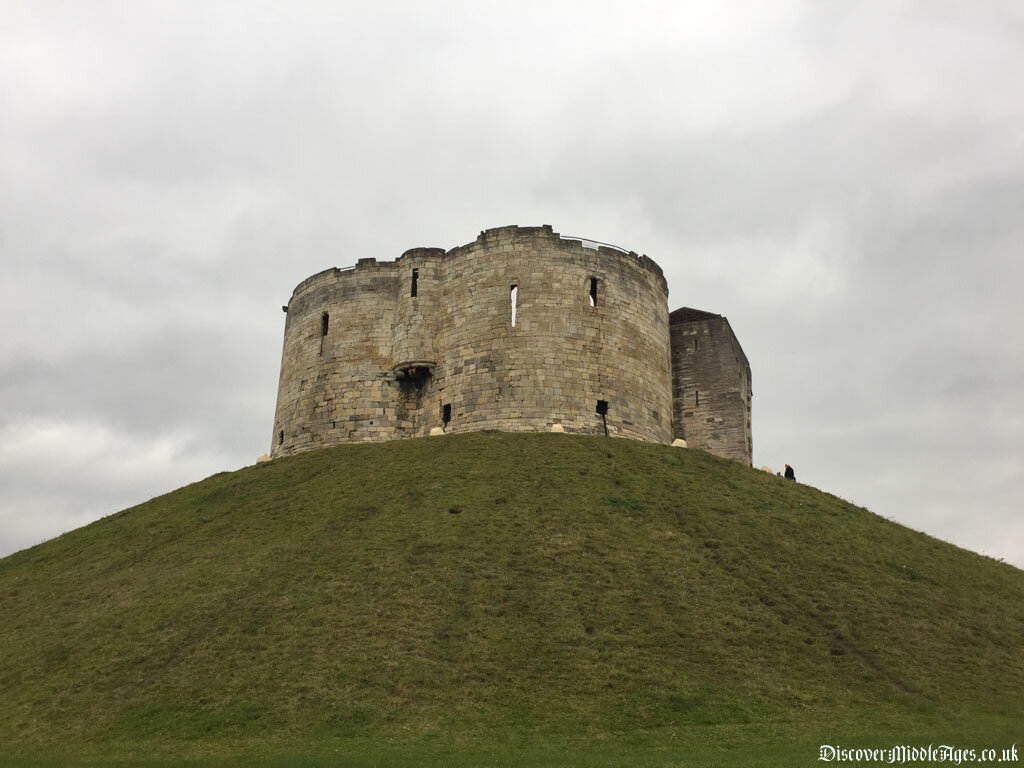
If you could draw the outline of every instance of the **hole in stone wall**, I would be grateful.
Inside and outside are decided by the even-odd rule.
[[[323,312],[321,319],[321,337],[326,336],[328,332],[329,322],[329,315],[327,312]]]
[[[396,372],[396,377],[403,388],[419,389],[423,389],[431,379],[432,373],[431,368],[427,366],[412,366],[407,368],[401,369]]]
[[[590,278],[589,305],[596,308],[598,300],[598,279],[595,277]]]
[[[602,425],[605,436],[608,437],[609,435],[606,416],[608,412],[608,402],[604,400],[598,400],[596,406],[596,413],[602,416]]]
[[[419,270],[414,268],[412,271],[411,292],[411,297],[416,297],[418,289],[418,276]]]
[[[695,405],[699,406],[700,402],[699,395],[699,391],[695,391]]]
[[[279,433],[279,445],[283,445],[284,436],[284,432],[282,429]]]
[[[451,419],[451,404],[444,404],[442,407],[442,421],[444,426],[446,426],[450,423]]]
[[[516,284],[511,284],[510,289],[511,315],[511,326],[516,327],[517,311],[517,304],[518,288]]]

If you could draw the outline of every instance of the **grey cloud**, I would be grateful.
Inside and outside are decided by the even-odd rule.
[[[459,246],[488,226],[543,223],[649,254],[665,268],[673,305],[697,306],[728,315],[753,365],[755,464],[794,464],[801,478],[932,534],[1024,564],[1020,397],[1024,358],[1012,336],[1022,324],[1024,164],[1024,105],[1015,95],[1024,65],[1024,22],[1015,4],[864,3],[839,10],[819,4],[704,6],[599,3],[441,4],[178,4],[57,6],[42,2],[18,7],[0,32],[0,171],[0,321],[0,432],[23,452],[0,452],[0,553],[186,482],[251,461],[268,447],[285,304],[294,285],[311,273],[369,256],[390,260],[412,246]]]
[[[241,328],[224,329],[167,327],[148,335],[143,341],[118,348],[116,343],[52,362],[21,356],[7,361],[0,369],[0,395],[12,406],[0,416],[0,428],[44,415],[49,419],[95,421],[139,439],[156,439],[161,435],[186,425],[205,445],[236,452],[269,440],[271,413],[257,420],[252,415],[275,394],[276,366],[268,365],[273,355],[258,352],[268,333],[249,336]]]

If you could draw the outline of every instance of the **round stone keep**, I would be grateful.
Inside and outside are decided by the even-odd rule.
[[[325,270],[298,284],[286,308],[286,322],[271,457],[342,444],[488,429],[548,432],[554,416],[563,432],[623,437],[666,443],[672,439],[672,383],[667,285],[660,267],[646,256],[561,236],[549,227],[512,227],[483,231],[474,242],[449,250],[417,247],[390,263],[360,258],[353,268]]]

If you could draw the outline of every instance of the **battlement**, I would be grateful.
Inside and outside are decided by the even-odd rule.
[[[548,224],[537,227],[521,227],[517,225],[512,225],[483,230],[474,242],[447,250],[435,247],[416,247],[407,250],[392,262],[379,262],[373,257],[358,259],[355,265],[344,267],[333,267],[319,272],[300,282],[293,291],[293,297],[325,283],[350,275],[358,275],[367,270],[378,272],[394,265],[427,258],[453,258],[468,251],[486,250],[499,247],[501,243],[514,241],[520,249],[526,247],[529,238],[539,239],[545,246],[564,249],[572,253],[578,250],[590,250],[607,259],[631,259],[642,269],[648,271],[660,282],[667,294],[667,282],[660,266],[647,256],[613,245],[585,238],[561,235]]]
[[[289,301],[271,456],[331,445],[425,435],[438,428],[451,432],[491,428],[520,431],[559,431],[620,436],[666,443],[678,432],[673,423],[673,370],[667,283],[660,267],[645,255],[599,241],[562,235],[547,225],[536,227],[509,226],[483,230],[473,242],[447,250],[429,247],[411,248],[391,262],[361,257],[353,267],[326,269],[298,283]]]

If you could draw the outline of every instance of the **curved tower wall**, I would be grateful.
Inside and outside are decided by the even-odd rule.
[[[271,456],[333,445],[423,435],[442,425],[447,433],[494,428],[509,431],[547,431],[557,422],[568,432],[604,434],[606,424],[609,435],[661,442],[672,440],[672,381],[666,283],[659,267],[650,259],[610,248],[585,248],[580,241],[563,239],[550,228],[505,227],[484,232],[475,242],[452,250],[414,249],[389,264],[362,259],[353,269],[324,271],[298,285],[289,304]],[[516,286],[516,319],[512,325],[512,286]],[[597,411],[598,400],[608,404],[604,421]],[[323,336],[322,313],[328,313],[327,333]],[[592,287],[596,287],[596,306],[591,306]],[[416,269],[416,297],[410,294]]]
[[[662,442],[671,441],[671,379],[668,352],[667,288],[660,269],[650,260],[608,248],[597,250],[583,247],[579,241],[564,240],[546,228],[488,230],[475,242],[447,253],[446,302],[442,333],[445,364],[437,376],[438,396],[451,405],[453,430],[496,428],[509,431],[548,431],[553,422],[562,424],[567,432],[604,434],[604,425],[596,410],[598,400],[608,401],[607,422],[610,434]],[[591,278],[597,278],[597,306],[589,306]],[[516,324],[512,326],[512,285],[516,286]]]
[[[394,425],[385,422],[385,415],[394,410],[390,384],[382,372],[391,366],[396,285],[387,265],[365,262],[350,270],[331,269],[311,277],[297,287],[288,308],[271,456],[358,440],[378,440],[394,438]],[[323,327],[325,313],[327,317],[326,335]]]
[[[421,248],[408,251],[398,260],[399,267],[396,279],[399,285],[394,326],[394,365],[403,368],[413,367],[416,362],[436,363],[437,353],[434,347],[434,340],[438,332],[438,322],[443,282],[442,261],[444,254],[442,249]],[[416,288],[413,296],[414,271]]]

